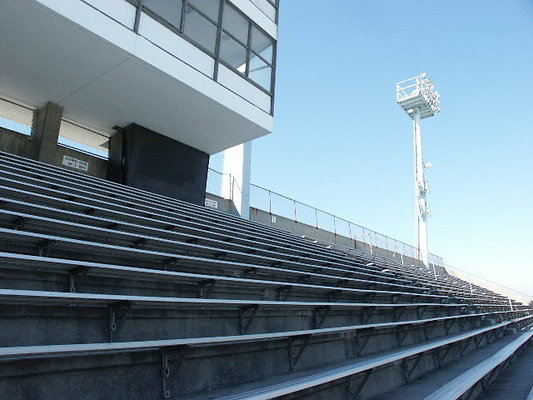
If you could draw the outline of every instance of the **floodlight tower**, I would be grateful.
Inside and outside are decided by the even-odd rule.
[[[416,195],[418,256],[425,266],[429,268],[429,259],[427,228],[427,220],[431,213],[427,197],[429,193],[429,187],[425,177],[425,167],[422,152],[422,143],[421,120],[433,116],[440,111],[440,95],[436,90],[430,79],[424,73],[420,75],[403,81],[396,84],[396,92],[397,102],[410,117],[413,121],[414,133],[415,181],[415,197]]]

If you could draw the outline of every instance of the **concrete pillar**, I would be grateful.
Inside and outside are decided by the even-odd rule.
[[[232,200],[241,217],[249,220],[250,196],[251,155],[251,141],[243,144],[233,147],[224,151],[223,172],[225,174],[222,186],[222,196]]]
[[[54,164],[56,157],[58,138],[63,112],[63,107],[53,103],[48,102],[45,106],[41,107],[37,112],[33,132],[33,138],[35,141],[35,159],[47,163]]]

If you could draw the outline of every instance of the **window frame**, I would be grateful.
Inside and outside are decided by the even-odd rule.
[[[226,30],[221,25],[221,33],[227,35],[241,45],[246,48],[246,67],[244,74],[219,57],[219,62],[226,67],[238,74],[256,87],[270,96],[274,96],[275,73],[276,69],[275,62],[277,49],[276,47],[277,43],[269,34],[253,21],[249,18],[239,9],[228,0],[223,0],[224,6],[222,9],[222,15],[225,9],[227,3],[248,22],[248,32],[247,43],[243,43],[242,41]],[[271,68],[270,87],[268,89],[256,82],[249,76],[250,62],[252,54],[261,60]],[[273,52],[272,63],[252,50],[252,34],[253,28],[255,28],[272,41]]]
[[[277,58],[277,41],[273,38],[263,29],[242,12],[242,11],[229,0],[220,0],[218,19],[219,20],[215,21],[187,0],[175,0],[182,2],[182,7],[180,23],[180,28],[176,27],[164,18],[148,8],[144,3],[144,0],[125,0],[137,8],[135,22],[133,30],[138,34],[140,19],[142,12],[155,20],[214,59],[215,63],[214,72],[212,78],[217,82],[219,64],[224,66],[237,74],[255,87],[271,97],[271,101],[270,114],[273,116],[275,91],[275,81]],[[184,29],[186,22],[186,6],[191,8],[210,23],[215,26],[216,30],[215,47],[214,52],[206,48],[185,34]],[[226,34],[246,49],[246,64],[245,73],[240,72],[234,67],[220,58],[220,43],[222,34]],[[222,25],[224,12],[227,3],[248,22],[248,32],[247,43],[244,43],[229,32],[225,30]],[[265,88],[249,77],[250,61],[253,57],[257,57],[271,68],[270,88]],[[255,28],[272,41],[272,62],[267,60],[252,49],[251,44],[253,27]],[[279,0],[268,0],[271,4],[275,6],[278,12]]]

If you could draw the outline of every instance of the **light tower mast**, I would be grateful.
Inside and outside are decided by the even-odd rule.
[[[440,96],[431,81],[425,73],[403,81],[396,84],[396,92],[397,102],[410,117],[413,121],[414,132],[415,182],[415,189],[417,220],[417,224],[418,258],[422,261],[425,266],[429,268],[429,257],[427,227],[427,220],[431,213],[427,197],[429,193],[429,187],[425,175],[425,167],[422,152],[422,143],[421,120],[433,116],[440,111]]]

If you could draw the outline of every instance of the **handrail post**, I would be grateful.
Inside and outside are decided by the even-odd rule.
[[[229,177],[229,182],[230,194],[230,198],[233,202],[234,196],[233,178],[231,172],[228,177]]]

